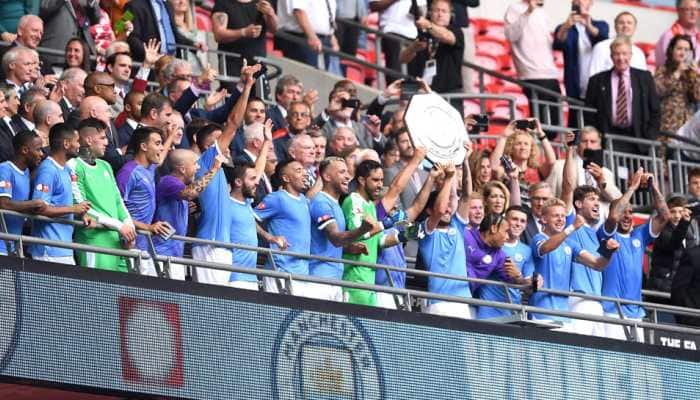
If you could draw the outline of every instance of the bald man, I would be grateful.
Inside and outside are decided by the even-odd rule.
[[[199,157],[195,152],[185,149],[174,149],[168,156],[167,162],[171,174],[162,177],[156,187],[156,199],[157,207],[154,220],[168,222],[175,230],[175,235],[186,235],[189,215],[189,202],[197,198],[206,187],[220,168],[225,158],[218,156],[211,169],[195,181],[195,174],[200,166],[197,162]],[[183,257],[184,251],[184,243],[176,240],[163,241],[159,236],[155,236],[153,241],[157,255],[166,256]],[[171,279],[185,280],[185,266],[177,264],[172,264],[169,273]]]
[[[92,95],[85,97],[77,111],[79,116],[77,120],[83,120],[90,117],[95,118],[105,123],[107,127],[108,146],[103,159],[109,163],[114,171],[118,171],[125,161],[115,140],[116,136],[116,129],[111,118],[111,109],[105,100],[101,97]],[[71,118],[73,121],[73,113]]]
[[[33,113],[33,118],[35,125],[35,132],[42,138],[42,146],[46,148],[49,146],[49,133],[51,128],[56,124],[64,122],[62,112],[59,104],[51,100],[40,100],[34,108]]]

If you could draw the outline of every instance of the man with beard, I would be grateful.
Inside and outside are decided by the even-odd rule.
[[[348,194],[348,185],[351,178],[345,161],[338,157],[328,157],[320,163],[319,170],[320,178],[323,183],[323,190],[314,196],[310,205],[310,212],[312,224],[311,235],[311,253],[316,255],[340,259],[343,254],[343,247],[349,245],[363,235],[373,230],[376,223],[367,215],[363,218],[360,226],[352,230],[346,230],[346,221],[339,203],[340,197]],[[342,279],[344,267],[342,263],[314,260],[310,260],[309,265],[310,275],[319,277],[338,280]],[[336,301],[342,301],[342,289],[337,286],[321,284],[317,284],[314,293],[320,299]]]
[[[243,124],[239,129],[230,147],[232,156],[235,158],[243,156],[244,150],[246,146],[245,133],[249,126],[258,123],[263,124],[266,119],[266,106],[262,99],[255,97],[250,97],[245,111]]]
[[[508,223],[508,236],[502,248],[507,258],[511,260],[523,277],[530,277],[534,269],[532,254],[530,247],[520,241],[521,234],[525,229],[527,222],[527,212],[520,206],[511,206],[506,213],[506,220]],[[508,288],[508,299],[502,286],[492,285],[481,285],[477,293],[477,297],[483,300],[520,304],[521,300],[521,294],[519,289],[512,288]],[[510,311],[499,308],[484,306],[478,306],[478,319],[492,318],[497,317],[503,317],[511,315]],[[487,279],[497,280],[496,276],[489,276]]]
[[[53,218],[60,217],[73,220],[73,215],[81,216],[85,225],[89,224],[89,218],[85,215],[90,208],[90,203],[84,201],[78,204],[74,204],[72,189],[72,182],[76,175],[66,164],[68,160],[78,155],[80,144],[78,133],[68,123],[59,123],[50,128],[49,137],[50,154],[40,165],[36,173],[32,199],[44,201],[47,205],[41,215]],[[60,223],[46,222],[35,220],[32,225],[32,236],[52,240],[66,242],[72,242],[74,229],[73,225]],[[75,264],[72,248],[68,249],[37,244],[30,246],[30,251],[32,259],[71,265]]]
[[[117,249],[122,248],[120,237],[124,240],[124,247],[130,247],[136,238],[135,226],[121,198],[112,169],[108,163],[100,158],[104,156],[107,147],[106,124],[101,120],[90,117],[80,122],[79,131],[81,145],[79,156],[70,160],[68,165],[76,176],[73,182],[73,190],[74,202],[79,203],[87,200],[91,205],[88,215],[109,229],[87,229],[83,227],[76,230],[75,237],[75,242],[95,246]],[[96,268],[122,272],[127,272],[127,263],[122,257],[83,251],[76,251],[79,265],[90,268]]]
[[[271,235],[285,238],[287,243],[281,240],[273,241],[270,247],[276,250],[286,250],[297,253],[309,254],[311,241],[310,233],[311,225],[308,200],[304,194],[308,190],[307,173],[302,164],[294,160],[278,163],[273,178],[273,185],[277,190],[267,195],[256,208],[256,213],[260,220],[265,222],[268,230]],[[309,275],[308,259],[276,254],[266,264],[266,269],[273,269],[297,275]],[[266,277],[264,281],[265,291],[275,293],[280,292],[280,287],[288,290],[291,294],[306,297],[314,297],[315,286],[306,282],[294,281],[291,288],[285,288],[286,282]]]
[[[41,139],[32,131],[21,131],[13,139],[13,145],[15,152],[13,159],[0,163],[0,208],[23,213],[40,213],[46,208],[46,203],[42,200],[29,200],[31,191],[30,184],[30,171],[36,168],[41,162],[43,156]],[[5,216],[8,234],[21,235],[25,217]],[[6,255],[13,251],[15,247],[14,242],[0,241],[0,254]],[[9,251],[5,246],[10,245]]]
[[[268,242],[277,244],[281,249],[286,249],[286,241],[284,237],[271,235],[257,225],[257,216],[252,207],[252,203],[261,172],[256,164],[249,163],[237,164],[232,168],[226,166],[225,171],[227,180],[231,188],[229,212],[226,213],[227,221],[231,227],[230,242],[234,244],[253,246],[258,246],[258,233]],[[230,272],[229,285],[233,287],[258,291],[258,280],[256,275],[234,272]],[[257,253],[251,250],[233,249],[233,255],[232,262],[234,266],[249,268],[255,271],[257,264]],[[259,159],[265,160],[267,151],[264,150]],[[264,160],[261,165],[265,164]]]
[[[160,221],[152,223],[156,208],[156,198],[155,171],[160,162],[163,155],[163,135],[160,129],[152,127],[140,127],[134,131],[129,144],[128,153],[133,154],[134,158],[126,163],[118,173],[116,179],[118,187],[127,209],[132,218],[137,229],[147,231],[154,235],[166,235],[170,231],[168,224]],[[153,259],[142,259],[138,270],[142,275],[157,276]],[[149,252],[148,238],[139,233],[136,238],[136,248],[143,251]]]
[[[225,161],[225,157],[217,156],[210,170],[195,180],[195,175],[199,167],[197,154],[191,150],[183,149],[175,149],[168,156],[168,163],[170,174],[162,177],[156,186],[156,201],[157,207],[153,220],[166,222],[175,229],[175,235],[186,235],[189,218],[189,203],[199,197],[200,193],[204,190]],[[156,253],[162,256],[184,257],[184,242],[176,240],[164,240],[159,236],[154,236],[153,241]],[[171,264],[169,274],[171,279],[185,280],[185,266],[177,264]]]
[[[603,272],[602,295],[634,301],[641,301],[641,294],[643,270],[643,260],[647,246],[653,242],[658,237],[670,218],[670,212],[665,200],[658,187],[656,181],[652,179],[652,185],[648,188],[651,192],[655,203],[656,215],[648,222],[637,227],[633,227],[633,214],[630,199],[642,184],[648,184],[648,179],[653,175],[644,173],[641,168],[630,179],[627,192],[612,204],[603,230],[597,231],[600,239],[611,237],[620,243],[620,248],[612,257],[608,266]],[[645,315],[644,309],[640,306],[632,304],[621,304],[621,310],[625,320],[641,321]],[[625,326],[616,324],[604,324],[605,337],[626,340]],[[603,301],[603,309],[607,317],[620,318],[615,303]],[[644,342],[643,328],[636,328],[636,341]]]

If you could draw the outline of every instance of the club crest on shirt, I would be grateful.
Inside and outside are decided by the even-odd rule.
[[[5,188],[9,189],[12,186],[10,181],[0,181],[0,188]]]
[[[262,210],[266,209],[266,206],[264,202],[260,202],[257,207],[258,210]]]
[[[520,253],[516,253],[513,258],[515,262],[522,262],[524,260],[524,256]]]
[[[636,248],[642,247],[641,246],[641,241],[638,239],[633,239],[632,241],[632,245]]]
[[[564,246],[564,251],[567,256],[570,256],[572,253],[572,249],[568,246]]]
[[[49,186],[44,184],[37,184],[36,188],[34,189],[40,192],[47,193],[49,192]]]
[[[321,313],[302,310],[294,310],[289,313],[279,329],[272,354],[272,383],[273,399],[280,400],[303,398],[308,399],[375,399],[382,400],[386,398],[385,382],[379,358],[375,349],[371,338],[360,321],[354,317]]]
[[[331,215],[325,214],[321,216],[320,216],[317,221],[320,224],[329,220],[332,218]]]
[[[493,260],[491,256],[487,254],[483,256],[482,261],[485,264],[491,264]]]

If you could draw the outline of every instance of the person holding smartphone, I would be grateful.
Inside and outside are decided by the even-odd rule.
[[[564,52],[564,81],[568,97],[583,98],[587,90],[591,60],[594,46],[599,42],[608,39],[609,31],[609,25],[603,20],[593,20],[591,13],[594,0],[573,0],[571,12],[566,20],[556,28],[553,48]]]

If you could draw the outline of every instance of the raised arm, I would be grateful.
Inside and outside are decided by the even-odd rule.
[[[198,179],[186,186],[179,194],[179,199],[191,201],[198,197],[211,181],[218,171],[220,170],[221,166],[225,159],[222,155],[217,155],[217,156],[210,170],[208,171]]]
[[[630,203],[631,198],[639,187],[644,173],[643,169],[639,168],[632,176],[628,184],[628,190],[620,198],[613,201],[610,206],[608,217],[605,222],[605,231],[609,233],[614,231],[625,209]]]
[[[652,187],[651,189],[656,211],[656,214],[653,218],[651,224],[651,233],[654,235],[659,235],[662,231],[670,219],[670,211],[665,199],[658,186],[656,179],[652,178]]]
[[[535,133],[542,147],[544,154],[544,160],[541,164],[538,171],[542,179],[546,179],[550,174],[555,163],[557,159],[554,149],[547,136],[544,132],[538,119],[535,119],[537,128]]]
[[[256,64],[252,66],[248,66],[246,60],[244,59],[240,77],[240,81],[243,82],[244,86],[243,90],[228,118],[223,132],[217,141],[220,149],[228,149],[235,135],[237,130],[242,124],[250,93],[255,82],[253,75],[261,69],[261,64]]]
[[[255,163],[255,167],[256,181],[258,181],[262,178],[267,161],[267,157],[268,153],[273,145],[272,142],[272,119],[266,119],[264,126],[264,141],[261,148],[260,153],[257,158]]]
[[[576,154],[576,146],[568,146],[563,170],[562,189],[560,199],[565,202],[567,214],[572,209],[573,205],[573,191],[577,184],[577,172],[576,167],[577,167],[575,158]],[[574,134],[570,132],[566,134],[566,143],[570,143],[574,138]]]
[[[515,121],[511,121],[506,127],[504,131],[503,136],[499,138],[493,151],[490,156],[491,167],[495,174],[495,179],[501,179],[504,175],[504,171],[500,160],[504,153],[505,148],[508,138],[515,133]]]
[[[455,171],[454,164],[450,164],[446,165],[439,165],[438,168],[445,177],[443,185],[440,189],[436,200],[433,206],[431,214],[426,223],[426,230],[431,233],[438,225],[442,217],[447,211],[449,209],[450,197],[452,186],[452,181]]]
[[[433,189],[436,177],[440,174],[436,169],[430,170],[430,172],[420,191],[419,192],[411,205],[406,210],[407,221],[415,221],[425,207],[429,198],[430,194]]]
[[[398,174],[391,183],[388,190],[381,200],[383,205],[386,210],[391,210],[394,206],[397,200],[409,182],[412,174],[413,174],[425,157],[427,151],[423,148],[417,147],[414,152],[414,156],[402,170]]]

